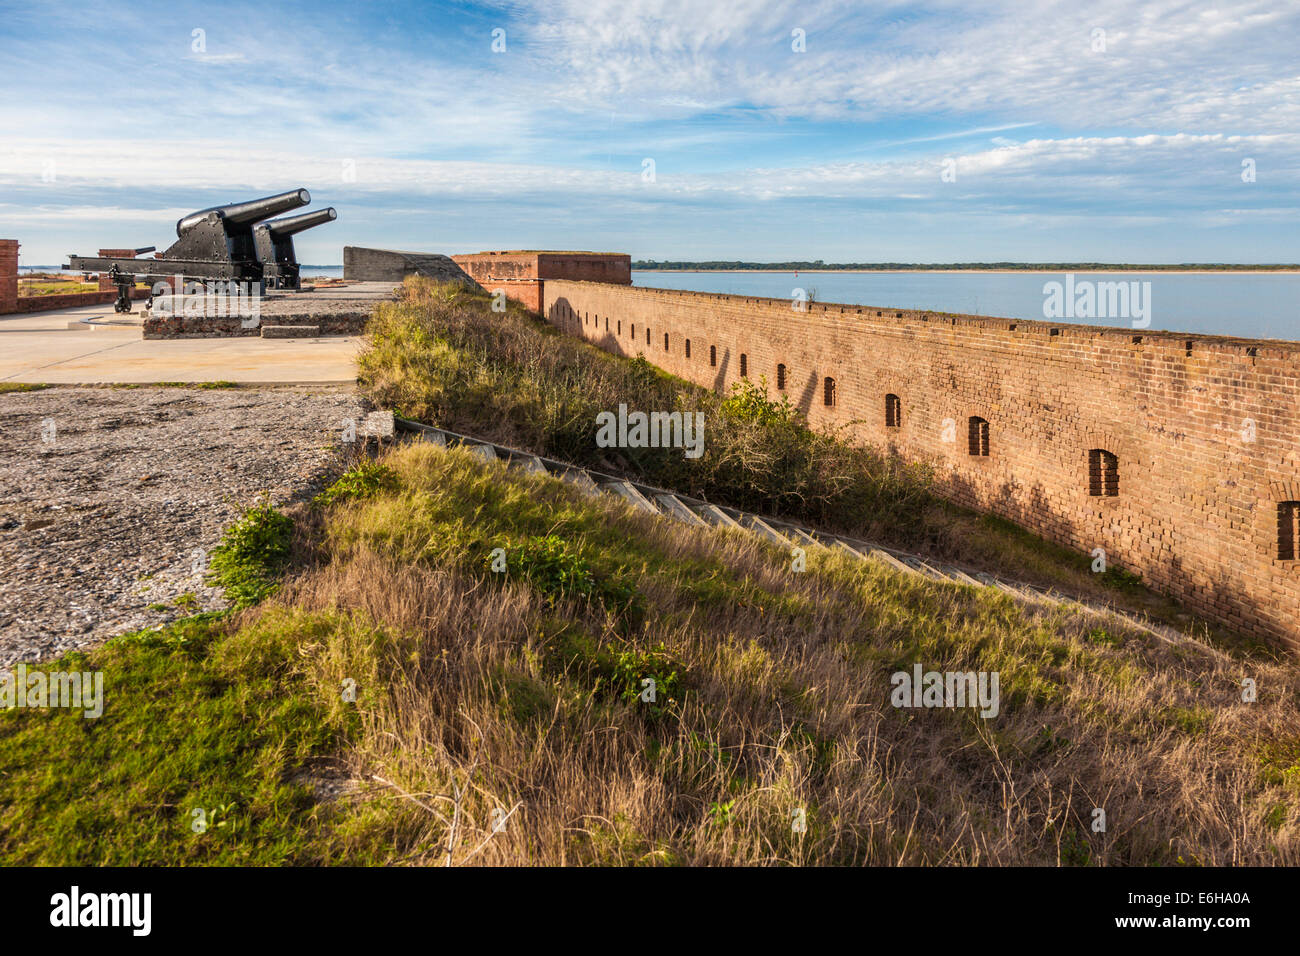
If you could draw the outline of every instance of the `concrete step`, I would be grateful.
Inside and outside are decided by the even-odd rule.
[[[546,476],[551,475],[544,463],[539,457],[532,455],[512,456],[510,463],[512,467],[517,467],[528,473]]]
[[[655,500],[664,512],[668,516],[692,526],[701,527],[706,527],[707,523],[676,496],[667,494],[660,494],[655,496]]]
[[[572,484],[580,490],[592,494],[597,493],[599,489],[595,481],[584,470],[576,468],[561,468],[554,474],[563,480]]]
[[[791,548],[791,542],[763,519],[755,515],[742,515],[741,524],[771,543],[783,548]]]
[[[618,495],[635,508],[647,512],[658,515],[660,510],[634,486],[626,481],[615,481],[600,485],[601,490]]]
[[[948,576],[959,583],[979,587],[986,586],[981,582],[966,572],[954,566],[944,566],[940,569],[945,572]]]
[[[775,525],[777,530],[797,545],[807,547],[826,547],[827,545],[799,527],[784,525]]]
[[[320,325],[265,325],[261,325],[261,336],[265,338],[283,338],[320,337]]]
[[[700,504],[695,509],[703,520],[716,527],[733,530],[746,530],[737,522],[714,504]]]
[[[879,548],[873,548],[866,549],[865,555],[880,561],[899,571],[909,574],[916,575],[923,574],[920,570],[905,563],[890,553]]]
[[[835,539],[834,544],[834,548],[860,560],[866,558],[860,550],[841,539]]]
[[[362,424],[362,431],[365,435],[380,438],[393,438],[395,429],[394,416],[392,411],[386,410],[378,410],[368,414]]]

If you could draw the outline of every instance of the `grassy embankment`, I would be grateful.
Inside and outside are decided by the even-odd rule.
[[[748,536],[686,528],[631,511],[611,497],[588,498],[556,480],[513,473],[460,452],[415,445],[348,472],[313,505],[254,509],[227,536],[211,567],[237,609],[122,638],[48,667],[105,671],[105,715],[92,721],[63,711],[0,711],[0,861],[7,863],[442,863],[527,863],[895,863],[1230,864],[1299,862],[1300,721],[1294,665],[1188,643],[1176,646],[1095,616],[1025,608],[996,593],[902,576],[885,567],[812,552],[806,572],[792,571],[788,555]],[[1001,693],[998,716],[983,720],[971,709],[895,709],[889,676],[916,663],[930,670],[998,671]],[[439,306],[414,304],[393,311],[437,323]],[[1260,699],[1242,703],[1241,678],[1256,679]],[[207,830],[194,833],[194,808],[206,809]],[[640,699],[645,678],[656,680],[655,702]],[[493,572],[493,549],[504,548],[506,572]],[[1091,829],[1096,807],[1106,810],[1106,832]],[[806,813],[806,833],[791,828],[796,810]],[[749,416],[774,415],[771,405],[753,404]],[[428,353],[411,348],[417,369]]]
[[[840,440],[840,434],[812,432],[785,397],[773,402],[762,379],[722,396],[662,372],[642,359],[627,360],[561,333],[513,305],[503,315],[489,311],[488,300],[422,279],[407,283],[405,303],[381,308],[369,328],[370,349],[360,358],[360,379],[375,403],[420,421],[600,470],[620,474],[725,505],[806,522],[829,531],[853,535],[1094,600],[1111,602],[1226,646],[1237,646],[1247,639],[1193,619],[1172,602],[1143,588],[1136,577],[1113,563],[1102,575],[1091,572],[1092,556],[1054,545],[1003,519],[956,506],[931,493],[929,470]],[[621,401],[633,410],[699,410],[705,415],[705,452],[699,459],[686,459],[679,449],[603,449],[596,447],[596,414],[617,408]]]

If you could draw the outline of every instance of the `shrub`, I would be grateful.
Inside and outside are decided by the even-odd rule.
[[[247,510],[225,533],[221,543],[213,552],[208,576],[209,582],[223,588],[226,597],[236,607],[245,607],[259,602],[276,590],[280,576],[288,562],[293,521],[265,502]]]
[[[398,483],[397,473],[389,466],[373,462],[364,462],[346,472],[327,488],[313,499],[313,503],[322,506],[329,506],[341,501],[360,500],[372,497],[381,491],[394,489]]]

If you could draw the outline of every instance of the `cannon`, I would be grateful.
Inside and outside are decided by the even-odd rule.
[[[176,222],[177,241],[152,259],[70,256],[66,270],[106,272],[121,289],[125,283],[128,289],[139,278],[151,282],[176,276],[207,282],[237,282],[255,285],[260,295],[264,288],[264,271],[253,230],[257,223],[308,204],[311,196],[306,189],[296,189],[264,198],[203,209],[183,217]]]
[[[300,267],[296,257],[293,236],[306,230],[337,219],[337,214],[333,206],[325,209],[259,223],[255,228],[256,252],[262,264],[266,288],[301,290]]]

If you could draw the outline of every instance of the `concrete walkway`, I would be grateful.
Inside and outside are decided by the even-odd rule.
[[[355,383],[354,361],[362,346],[361,336],[283,339],[264,339],[258,336],[143,341],[140,323],[143,303],[137,303],[133,315],[115,315],[111,304],[20,315],[0,316],[0,382],[74,384],[231,381],[236,383],[281,384]]]

